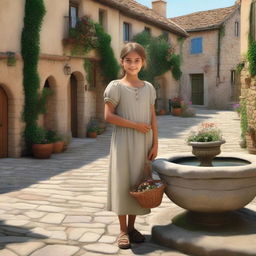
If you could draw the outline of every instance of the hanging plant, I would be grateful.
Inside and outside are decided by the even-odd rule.
[[[95,24],[96,34],[98,42],[97,49],[101,57],[100,64],[102,71],[107,83],[113,80],[117,79],[120,68],[120,67],[115,57],[114,52],[111,46],[111,36],[105,32],[103,28],[100,24],[96,23]]]
[[[97,40],[96,36],[95,27],[93,22],[89,17],[85,16],[78,21],[77,20],[76,27],[74,28],[70,28],[69,31],[69,38],[65,39],[64,40],[64,44],[72,44],[72,54],[84,54],[88,53],[91,49],[96,48],[97,44]]]
[[[38,97],[39,99],[38,91],[40,83],[39,75],[37,69],[39,57],[40,47],[40,31],[44,15],[45,15],[45,9],[43,0],[26,0],[25,5],[24,26],[22,31],[21,42],[21,52],[23,60],[23,88],[25,99],[23,114],[23,118],[25,123],[25,128],[24,135],[27,148],[28,152],[30,152],[33,138],[36,136],[37,127],[38,111]]]
[[[69,32],[69,38],[64,39],[64,44],[72,44],[72,49],[71,54],[87,54],[91,49],[96,49],[101,57],[100,64],[106,82],[116,79],[118,75],[120,67],[115,57],[113,50],[111,46],[111,36],[105,32],[103,28],[100,24],[93,22],[88,16],[84,16],[77,24],[75,28],[71,28]],[[87,74],[87,80],[90,84],[92,80],[92,66],[86,58],[84,64],[84,68]]]

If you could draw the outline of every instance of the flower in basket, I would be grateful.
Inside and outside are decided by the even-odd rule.
[[[140,184],[136,190],[138,192],[142,192],[147,190],[154,189],[158,187],[153,181],[149,180],[147,181],[146,181]]]
[[[217,127],[215,123],[207,122],[203,122],[205,123],[201,123],[196,130],[192,130],[189,135],[187,139],[187,143],[192,142],[207,142],[222,141],[223,139],[221,130]]]
[[[175,97],[170,100],[170,104],[172,108],[181,108],[183,100],[181,100],[183,99],[179,97]]]

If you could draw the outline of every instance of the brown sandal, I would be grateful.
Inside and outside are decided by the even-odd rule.
[[[126,233],[121,233],[118,237],[117,243],[119,248],[122,249],[129,249],[131,246],[128,234]]]
[[[134,229],[128,233],[129,235],[129,236],[131,243],[141,243],[145,241],[145,236],[141,234],[138,230]]]

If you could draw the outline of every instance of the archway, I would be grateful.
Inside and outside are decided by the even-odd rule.
[[[0,158],[3,158],[8,156],[8,97],[4,89],[3,89],[0,84]]]
[[[45,82],[44,87],[43,89],[46,96],[45,112],[43,118],[43,125],[45,129],[51,130],[55,130],[57,125],[56,122],[56,84],[55,80],[51,75]]]

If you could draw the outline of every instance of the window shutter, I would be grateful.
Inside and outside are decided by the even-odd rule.
[[[191,54],[195,54],[202,53],[202,39],[201,37],[199,38],[195,38],[191,39]]]

